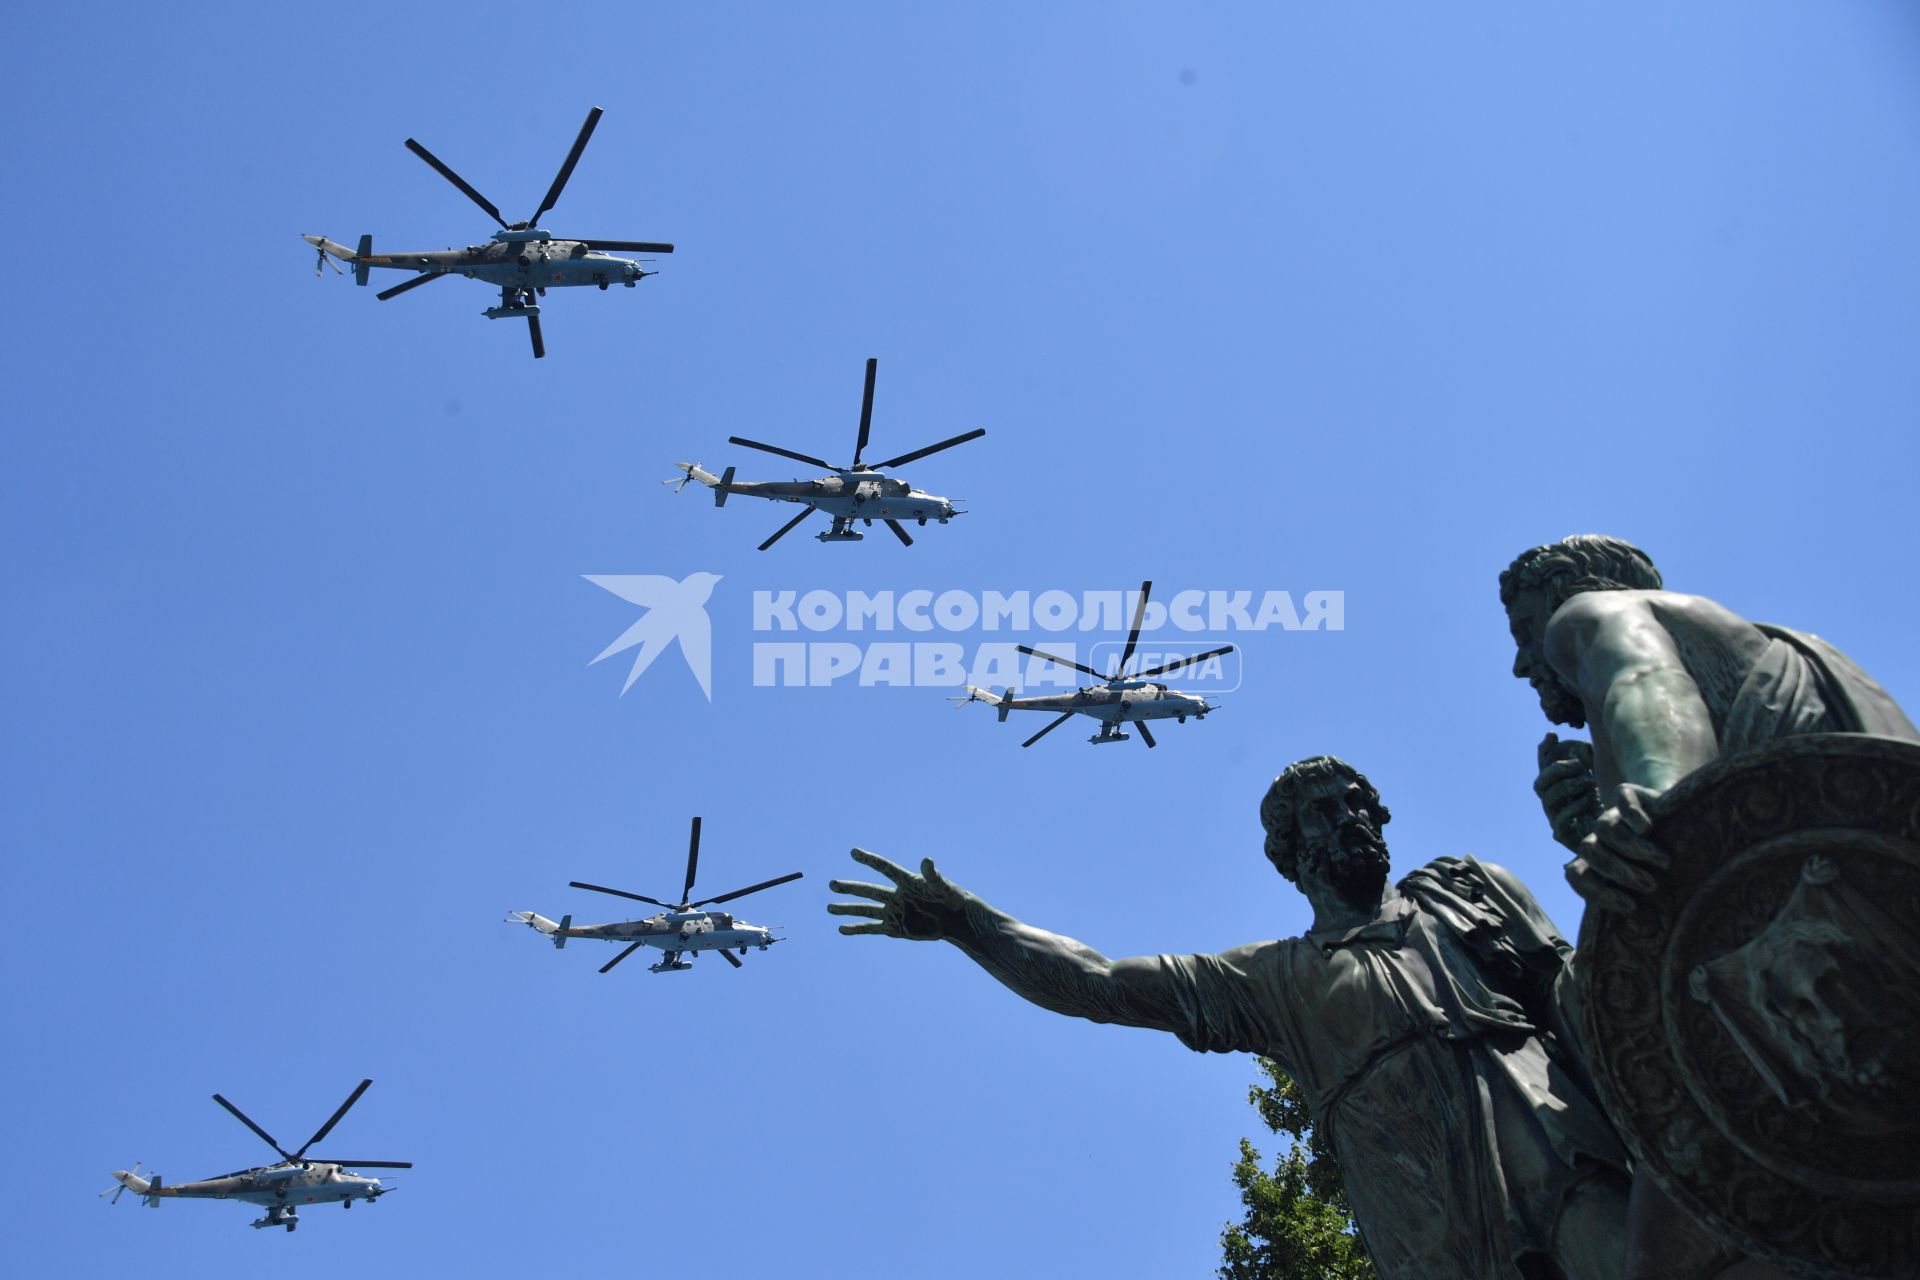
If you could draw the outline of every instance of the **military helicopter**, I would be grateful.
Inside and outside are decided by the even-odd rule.
[[[835,473],[812,481],[734,483],[732,466],[716,477],[696,463],[675,463],[685,475],[662,482],[680,488],[695,480],[714,490],[715,506],[724,506],[730,494],[806,504],[802,511],[757,547],[765,551],[815,510],[825,510],[833,518],[829,530],[814,535],[822,542],[863,540],[864,535],[851,527],[858,520],[869,526],[879,518],[905,546],[914,543],[901,521],[912,520],[922,527],[931,519],[943,525],[960,513],[951,500],[914,489],[905,481],[880,475],[880,471],[919,459],[987,434],[980,428],[882,462],[863,466],[861,457],[868,443],[878,360],[868,359],[862,408],[853,462],[844,468],[805,454],[735,436],[728,442],[800,461]]]
[[[1087,666],[1020,645],[1018,652],[1081,671],[1103,683],[1071,693],[1020,698],[1011,688],[1000,694],[966,685],[966,697],[949,699],[959,706],[977,700],[996,707],[1001,722],[1014,710],[1059,711],[1059,716],[1021,744],[1027,748],[1078,713],[1101,721],[1099,730],[1087,741],[1096,744],[1127,741],[1130,737],[1120,726],[1133,722],[1146,748],[1157,746],[1146,721],[1158,719],[1201,719],[1219,707],[1199,695],[1184,693],[1150,681],[1154,678],[1233,651],[1232,644],[1166,663],[1128,677],[1126,670],[1137,643],[1152,581],[1143,581],[1128,637],[1114,672],[1107,676]]]
[[[556,203],[603,113],[597,106],[592,109],[542,203],[529,220],[508,225],[496,207],[443,162],[411,137],[404,144],[493,218],[503,229],[493,233],[489,244],[441,251],[373,254],[371,235],[362,235],[355,250],[320,236],[301,237],[317,249],[316,276],[332,257],[352,265],[356,283],[365,287],[372,267],[417,271],[415,277],[376,294],[378,301],[388,300],[433,280],[456,274],[500,287],[501,303],[482,312],[489,320],[510,317],[527,320],[535,359],[545,355],[536,296],[544,296],[549,287],[596,286],[604,291],[616,282],[630,288],[651,273],[634,260],[612,256],[607,250],[641,253],[672,253],[674,245],[665,243],[595,239],[559,240],[536,224]]]
[[[371,1203],[396,1188],[347,1171],[351,1168],[412,1168],[411,1162],[401,1161],[306,1158],[307,1149],[324,1139],[373,1082],[365,1078],[299,1151],[287,1152],[268,1133],[217,1092],[212,1098],[281,1155],[282,1162],[169,1186],[156,1173],[151,1179],[139,1177],[137,1162],[133,1170],[112,1172],[119,1186],[106,1192],[115,1204],[124,1190],[133,1190],[150,1207],[157,1208],[163,1198],[235,1199],[266,1207],[266,1215],[249,1224],[256,1229],[283,1226],[289,1233],[298,1227],[297,1205],[339,1201],[349,1209],[356,1198]]]
[[[512,911],[504,922],[525,924],[550,938],[556,948],[563,948],[569,938],[588,938],[629,944],[598,971],[604,975],[643,945],[662,949],[664,958],[648,968],[653,973],[690,970],[693,964],[682,955],[713,949],[737,969],[747,949],[754,946],[763,951],[779,940],[769,928],[737,920],[731,914],[699,908],[731,900],[803,877],[799,871],[700,901],[689,901],[696,874],[702,818],[695,816],[692,823],[686,874],[681,901],[674,905],[646,896],[584,882],[569,882],[571,887],[622,897],[666,908],[663,912],[642,920],[573,927],[571,913],[556,922],[530,911]]]

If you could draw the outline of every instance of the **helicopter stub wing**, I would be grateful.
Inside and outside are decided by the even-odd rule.
[[[620,252],[655,253],[669,254],[675,251],[672,243],[603,239],[588,237],[580,241],[594,250],[600,250]]]

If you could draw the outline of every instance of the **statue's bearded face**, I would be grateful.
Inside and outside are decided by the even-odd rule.
[[[1376,900],[1385,885],[1391,861],[1379,825],[1368,805],[1366,790],[1351,779],[1334,778],[1312,784],[1298,802],[1295,819],[1299,837],[1297,870],[1302,885],[1311,880],[1326,884],[1345,900],[1362,905]]]
[[[1543,712],[1551,722],[1579,728],[1585,726],[1585,705],[1578,692],[1567,684],[1546,659],[1544,645],[1545,633],[1554,608],[1553,603],[1543,592],[1522,592],[1508,608],[1510,628],[1518,650],[1512,669],[1514,676],[1528,681],[1536,693]]]

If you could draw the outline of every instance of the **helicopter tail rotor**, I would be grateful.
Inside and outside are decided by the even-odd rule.
[[[964,698],[951,698],[957,707],[973,701],[981,701],[996,708],[998,721],[1005,722],[1013,708],[1012,704],[1018,693],[1010,686],[998,695],[989,690],[973,686],[963,686],[968,696]]]
[[[509,913],[504,922],[524,924],[540,932],[551,940],[557,948],[564,947],[566,939],[565,929],[569,929],[572,915],[565,915],[559,923],[531,911],[514,911]]]
[[[664,485],[673,486],[673,490],[676,494],[683,490],[687,483],[691,482],[701,470],[700,463],[675,463],[676,467],[680,468],[683,472],[681,476],[660,481]]]
[[[735,471],[734,467],[728,467],[719,477],[705,470],[700,464],[680,462],[673,464],[684,473],[681,477],[661,482],[675,486],[674,492],[678,494],[689,482],[696,481],[715,490],[715,506],[724,506]]]
[[[351,263],[355,260],[355,252],[344,245],[332,241],[325,236],[303,235],[302,239],[317,249],[318,258],[316,265],[316,276],[322,274],[322,266],[333,266],[336,273],[344,274],[338,266],[330,262],[329,258]]]
[[[136,1195],[147,1196],[151,1189],[158,1186],[161,1180],[157,1174],[152,1180],[139,1177],[140,1162],[136,1162],[132,1170],[117,1170],[111,1173],[117,1184],[114,1188],[100,1192],[100,1197],[111,1197],[110,1204],[117,1204],[120,1197],[128,1189],[134,1190]],[[149,1203],[157,1204],[157,1199],[149,1196]]]

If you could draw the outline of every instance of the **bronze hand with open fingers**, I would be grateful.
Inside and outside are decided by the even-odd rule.
[[[866,918],[864,923],[842,924],[839,931],[846,935],[877,934],[915,940],[941,940],[957,936],[964,917],[964,894],[941,877],[930,858],[924,860],[918,875],[866,850],[854,848],[851,857],[894,881],[889,885],[834,879],[829,887],[834,892],[871,900],[866,902],[829,903],[828,910],[831,914]]]

